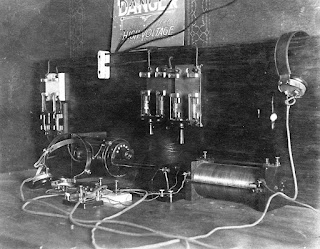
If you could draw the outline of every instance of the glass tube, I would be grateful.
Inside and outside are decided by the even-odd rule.
[[[182,121],[183,119],[183,107],[182,98],[181,98],[179,93],[174,93],[170,94],[170,120],[177,121]]]

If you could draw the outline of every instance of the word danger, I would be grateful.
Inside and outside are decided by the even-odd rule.
[[[169,2],[169,0],[118,0],[117,6],[118,8],[119,17],[122,17],[132,15],[143,14],[152,12],[163,11],[166,7]],[[173,0],[167,10],[172,9],[176,9],[178,8],[177,1],[179,0]]]

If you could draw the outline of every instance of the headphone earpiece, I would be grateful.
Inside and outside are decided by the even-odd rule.
[[[35,175],[32,179],[32,188],[38,188],[43,187],[51,183],[52,178],[52,174],[50,173],[49,172],[48,168],[44,167],[45,166],[40,166],[37,171]]]
[[[280,92],[282,92],[288,96],[289,97],[301,98],[305,93],[308,85],[307,86],[307,82],[301,78],[297,77],[293,77],[291,76],[289,80],[284,85],[280,80],[279,83],[278,88]]]
[[[276,44],[274,56],[275,62],[276,71],[280,78],[279,80],[278,87],[279,91],[287,95],[287,97],[301,98],[305,93],[308,85],[307,82],[300,77],[294,76],[291,73],[289,62],[288,54],[289,48],[290,43],[293,37],[303,38],[308,37],[308,34],[302,31],[293,31],[295,32],[290,32],[282,35],[278,40]],[[305,42],[302,38],[301,42]]]
[[[32,182],[32,187],[34,188],[38,188],[43,187],[47,185],[50,185],[52,179],[52,175],[49,173],[42,173],[38,175],[36,175],[34,176]]]

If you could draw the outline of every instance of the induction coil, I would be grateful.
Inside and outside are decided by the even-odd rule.
[[[192,162],[191,167],[191,173],[192,195],[223,200],[243,203],[252,207],[258,210],[263,210],[265,205],[266,197],[268,194],[262,183],[266,183],[266,178],[270,175],[274,176],[274,172],[278,167],[268,167],[262,164],[253,165],[249,165],[216,163],[212,161],[202,160]]]

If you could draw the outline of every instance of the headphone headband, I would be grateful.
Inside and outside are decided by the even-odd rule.
[[[302,79],[298,78],[294,78],[295,82],[294,81],[291,85],[290,80],[292,80],[291,75],[291,71],[289,63],[288,52],[290,43],[293,37],[308,37],[307,33],[303,31],[292,31],[294,32],[289,32],[282,35],[280,37],[277,41],[275,48],[274,58],[275,62],[276,71],[280,78],[279,81],[279,88],[280,92],[287,91],[289,96],[293,90],[302,88],[302,92],[295,97],[300,97],[304,94],[306,86],[306,82]]]

